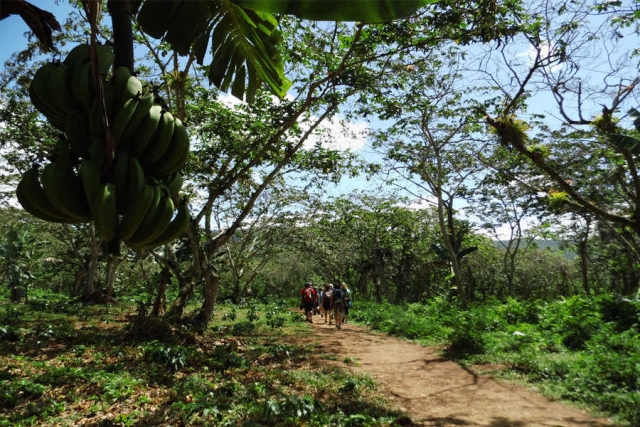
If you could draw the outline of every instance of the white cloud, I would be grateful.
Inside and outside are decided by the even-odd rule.
[[[352,123],[338,117],[324,121],[308,139],[303,146],[304,149],[312,149],[319,141],[324,148],[342,151],[357,151],[366,145],[366,136],[370,128],[367,122],[362,122]],[[221,93],[219,97],[219,101],[230,107],[240,104],[244,102],[233,96],[228,94]],[[308,128],[304,122],[300,125],[304,129]],[[312,117],[308,122],[314,122],[315,118]]]
[[[304,149],[311,149],[319,142],[326,148],[342,151],[359,151],[366,143],[366,135],[369,129],[368,123],[364,122],[354,123],[348,122],[338,118],[333,118],[324,122],[318,127],[318,132],[310,136],[304,145]]]
[[[551,66],[549,67],[549,71],[554,72],[563,68],[563,64],[557,61],[556,55],[558,54],[556,45],[544,42],[537,48],[534,46],[530,45],[527,50],[516,54],[516,58],[520,59],[524,58],[526,66],[530,68],[533,66],[538,55],[538,49],[539,51],[539,57],[543,64],[548,65],[550,61],[553,61]]]

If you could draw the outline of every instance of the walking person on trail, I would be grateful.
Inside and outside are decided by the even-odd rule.
[[[347,323],[349,316],[349,310],[352,306],[351,291],[345,282],[341,282],[341,288],[343,293],[344,307],[344,315],[342,320],[342,324]]]
[[[306,322],[313,323],[312,316],[313,318],[313,310],[317,295],[310,282],[306,282],[301,292],[302,304],[305,312]]]
[[[319,317],[324,317],[323,306],[324,293],[320,287],[316,287],[317,297],[317,303],[315,307],[316,310],[317,308],[317,312],[316,313],[314,309],[314,314],[318,314],[321,316]]]
[[[315,315],[320,315],[320,307],[322,296],[322,294],[320,288],[316,286],[317,287],[314,287],[315,294],[316,294],[314,302],[313,313]]]
[[[332,285],[330,284],[325,284],[324,289],[321,309],[324,314],[324,321],[325,325],[328,321],[330,325],[332,321],[332,309],[331,305]]]
[[[345,304],[344,299],[344,292],[340,285],[336,285],[336,286],[333,290],[331,299],[333,310],[334,318],[336,326],[336,329],[341,329],[342,319],[344,312],[344,308]]]

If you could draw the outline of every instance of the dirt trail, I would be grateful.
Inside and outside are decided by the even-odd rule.
[[[328,325],[318,316],[314,320],[313,326],[319,341],[319,350],[324,354],[337,356],[341,362],[346,357],[354,358],[356,363],[348,365],[355,371],[368,373],[376,381],[382,384],[384,389],[397,405],[408,413],[415,426],[436,426],[537,427],[541,426],[566,427],[595,427],[614,426],[609,420],[596,418],[518,386],[509,385],[485,375],[479,375],[439,356],[434,348],[426,347],[370,331],[363,327],[347,324],[339,331]]]

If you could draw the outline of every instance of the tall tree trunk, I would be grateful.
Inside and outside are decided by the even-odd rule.
[[[441,193],[438,193],[438,221],[442,237],[443,243],[449,256],[449,264],[452,275],[452,281],[457,291],[457,294],[463,308],[468,308],[468,301],[458,258],[454,248],[455,244],[455,233],[453,219],[453,211],[448,205],[446,207]],[[446,219],[445,216],[445,209],[446,211]]]
[[[86,278],[85,285],[83,291],[83,296],[86,297],[93,295],[95,292],[95,278],[97,273],[99,250],[100,247],[96,237],[95,229],[92,221],[89,225],[88,229],[90,245],[90,258],[89,267]]]
[[[160,273],[156,291],[156,295],[152,309],[151,316],[158,317],[163,314],[166,310],[166,293],[167,285],[171,277],[170,271],[165,266]]]
[[[580,259],[581,276],[582,280],[582,285],[586,295],[591,295],[591,287],[589,281],[589,277],[588,273],[589,267],[588,241],[590,233],[591,223],[591,218],[588,216],[585,217],[586,223],[585,232],[580,236],[578,244],[578,255]]]
[[[216,274],[212,272],[204,272],[203,295],[204,299],[203,304],[197,318],[197,320],[203,329],[207,327],[212,319],[214,310],[219,288],[220,277]]]
[[[109,255],[108,257],[107,264],[106,287],[106,294],[111,297],[115,297],[115,289],[114,285],[117,269],[120,263],[121,259],[117,256]]]
[[[188,283],[181,283],[180,289],[178,295],[171,305],[171,307],[167,313],[166,312],[166,317],[173,319],[180,319],[184,313],[187,304],[190,298],[193,294],[195,290],[196,280],[192,280]]]
[[[581,239],[578,243],[578,255],[580,259],[580,264],[582,284],[584,290],[587,296],[591,294],[588,271],[589,267],[588,251],[587,247],[587,243],[586,239]]]

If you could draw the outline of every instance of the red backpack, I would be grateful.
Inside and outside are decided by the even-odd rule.
[[[310,302],[314,301],[313,289],[311,287],[307,287],[304,291],[304,297],[303,297],[305,302]]]

